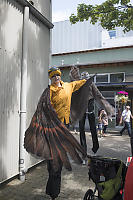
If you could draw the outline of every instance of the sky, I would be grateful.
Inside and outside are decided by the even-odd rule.
[[[105,1],[106,0],[52,0],[52,22],[62,21],[67,20],[69,20],[69,16],[73,13],[76,14],[77,6],[77,5],[81,3],[90,4],[98,4]]]

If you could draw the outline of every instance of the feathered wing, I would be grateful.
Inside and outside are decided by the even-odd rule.
[[[86,81],[86,82],[78,91],[74,92],[72,96],[71,107],[70,119],[71,123],[75,123],[76,121],[81,119],[86,111],[88,107],[88,100],[92,98],[94,98],[99,107],[104,108],[107,113],[108,116],[111,116],[115,114],[115,110],[114,109],[107,100],[106,100],[98,89],[92,81],[93,81],[94,76],[91,77],[91,78]]]
[[[39,101],[36,112],[35,113],[28,128],[25,133],[24,144],[25,149],[30,153],[38,157],[48,160],[52,160],[55,170],[59,170],[57,169],[62,162],[66,169],[71,170],[71,165],[68,157],[68,153],[70,155],[72,159],[78,163],[82,163],[82,160],[79,154],[79,152],[83,154],[85,154],[84,150],[83,149],[75,138],[69,131],[63,123],[59,120],[57,115],[50,102],[50,88],[48,87],[43,93]]]
[[[86,111],[88,106],[88,101],[90,97],[91,93],[91,89],[92,83],[94,76],[92,76],[92,77],[88,79],[84,85],[78,90],[73,93],[72,95],[71,106],[70,119],[71,123],[77,122],[76,121],[81,119]]]

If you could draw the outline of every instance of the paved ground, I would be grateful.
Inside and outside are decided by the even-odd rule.
[[[24,183],[20,182],[17,178],[11,181],[7,184],[1,186],[0,189],[0,200],[49,200],[50,198],[45,193],[45,187],[47,180],[48,175],[45,161],[37,166],[29,170],[27,174],[26,175],[26,180]],[[62,183],[61,192],[57,200],[83,200],[83,197],[88,188],[94,188],[94,184],[93,182],[88,180],[88,171],[87,166],[80,166],[73,163],[72,162],[73,171],[69,172],[64,169],[63,168],[62,175]],[[116,132],[111,132],[107,135],[108,136],[103,138],[99,138],[100,148],[97,154],[100,155],[119,158],[125,162],[127,157],[131,155],[130,150],[130,143],[128,135],[118,136],[120,135]],[[90,133],[87,133],[88,150],[88,154],[92,154],[91,148],[92,148]],[[79,139],[79,134],[76,134],[77,139]]]

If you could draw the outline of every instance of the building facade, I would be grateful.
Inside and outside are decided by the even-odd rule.
[[[35,110],[39,98],[44,89],[48,84],[48,78],[47,74],[49,63],[51,49],[50,48],[50,29],[54,26],[51,22],[51,0],[34,0],[34,2],[25,0],[1,0],[0,7],[0,83],[1,90],[0,95],[0,183],[18,174],[22,174],[30,167],[41,161],[34,158],[27,153],[26,152],[23,147],[23,142],[25,129],[29,124],[32,116]]]
[[[80,40],[83,44],[82,40],[87,43],[88,40],[95,41],[89,46],[88,44],[88,49],[79,46],[76,51],[71,51],[71,42],[66,46],[70,46],[69,52],[64,50],[63,46],[61,50],[61,45],[62,39],[60,42],[60,52],[58,51],[55,53],[56,46],[52,47],[53,51],[52,58],[52,65],[59,66],[62,71],[62,79],[65,81],[69,81],[69,71],[71,66],[76,65],[79,67],[80,72],[87,71],[91,75],[96,74],[94,81],[107,100],[115,107],[115,115],[112,122],[110,122],[109,126],[114,128],[119,127],[118,121],[120,114],[124,108],[127,102],[132,107],[133,102],[132,97],[133,99],[133,56],[132,58],[133,52],[133,42],[129,44],[122,45],[118,42],[121,37],[126,38],[125,41],[131,39],[133,36],[133,32],[127,34],[127,36],[123,35],[123,34],[118,28],[117,32],[116,37],[112,37],[110,33],[110,44],[109,42],[109,38],[103,40],[107,42],[103,46],[102,36],[101,32],[103,28],[97,28],[98,24],[92,28],[90,27],[93,25],[89,25],[89,22],[84,22],[84,26],[80,26],[81,22],[77,25],[75,35],[75,49],[76,47],[76,42],[80,43]],[[119,91],[124,91],[128,92],[128,100],[118,101],[117,96]],[[65,34],[60,37],[59,25],[58,23],[58,37],[62,38],[61,37],[67,38],[68,36],[71,37],[70,41],[74,42],[73,38],[70,34],[72,28],[70,26],[69,34],[67,34],[64,29],[61,32],[61,36],[63,33]],[[57,41],[56,40],[56,35],[53,31],[53,40]],[[97,117],[98,111],[98,107],[96,106],[95,112]],[[82,35],[79,36],[76,32],[81,32],[82,28]],[[99,42],[95,43],[96,35],[98,36],[96,40]],[[111,42],[114,40],[115,41],[111,47]],[[86,29],[88,30],[87,35],[86,34]],[[57,22],[62,24],[64,22]],[[58,49],[58,43],[56,48]],[[68,28],[65,26],[66,30]]]

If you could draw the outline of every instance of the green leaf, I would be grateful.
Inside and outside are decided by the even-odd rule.
[[[87,5],[83,3],[82,4],[78,4],[77,9],[77,15],[71,14],[70,18],[69,19],[72,25],[80,21],[81,22],[83,22],[85,20],[89,20],[90,17],[90,23],[94,24],[98,22],[99,20],[99,22],[104,29],[111,30],[115,28],[116,27],[123,27],[123,31],[126,32],[133,30],[133,7],[130,3],[130,0],[106,0],[106,1],[99,5],[94,5],[96,6],[91,5]]]

